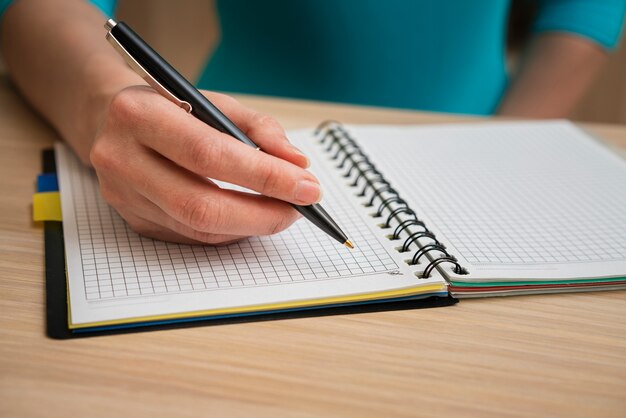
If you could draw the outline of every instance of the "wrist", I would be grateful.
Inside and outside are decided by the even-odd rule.
[[[82,81],[83,91],[76,103],[77,115],[75,127],[73,131],[76,136],[73,141],[75,149],[84,163],[89,164],[89,152],[98,131],[103,121],[112,98],[120,91],[132,85],[145,85],[145,82],[122,61],[116,57],[112,57],[108,54],[90,57],[83,68]]]

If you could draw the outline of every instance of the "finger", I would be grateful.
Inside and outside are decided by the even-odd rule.
[[[135,165],[119,164],[119,176],[135,187],[138,192],[164,211],[169,216],[194,230],[202,232],[242,236],[261,235],[268,235],[284,230],[300,216],[288,204],[268,197],[221,189],[202,178],[152,153],[145,153],[145,155],[137,156]],[[159,173],[157,177],[152,173]]]
[[[128,103],[111,103],[112,111],[126,113],[120,119],[129,121],[128,131],[133,133],[136,140],[188,170],[200,175],[239,185],[256,191],[264,195],[301,205],[307,205],[321,201],[321,191],[318,180],[309,172],[286,161],[256,150],[210,127],[193,117],[173,107],[166,100],[156,100],[148,94],[142,95],[133,94]],[[131,124],[135,119],[135,113],[140,123]],[[102,157],[107,158],[105,149],[101,151]]]
[[[128,183],[107,179],[100,182],[100,188],[108,198],[107,200],[125,220],[134,231],[144,236],[169,241],[194,244],[222,244],[242,239],[247,237],[228,234],[215,234],[195,230],[177,221],[168,215],[161,209],[149,200],[128,187]]]
[[[135,214],[122,211],[120,214],[127,222],[132,229],[139,234],[146,237],[163,241],[174,242],[183,244],[198,245],[204,245],[208,244],[219,245],[226,245],[246,238],[226,235],[219,235],[211,234],[210,239],[197,240],[184,235],[170,229],[166,228],[159,224],[143,218]]]
[[[299,149],[289,142],[284,130],[280,124],[273,118],[267,115],[255,111],[244,106],[231,96],[213,92],[202,91],[203,94],[212,102],[250,138],[265,152],[290,162],[304,168],[310,167],[310,161]]]

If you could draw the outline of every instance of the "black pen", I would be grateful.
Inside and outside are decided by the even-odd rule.
[[[222,132],[230,135],[242,142],[255,148],[261,149],[249,138],[213,104],[159,55],[125,23],[110,19],[104,24],[107,31],[106,38],[111,44],[122,56],[131,68],[136,72],[152,87],[163,96],[210,126]],[[319,204],[304,206],[291,204],[295,209],[310,221],[333,238],[349,248],[354,248],[352,243],[339,227]]]

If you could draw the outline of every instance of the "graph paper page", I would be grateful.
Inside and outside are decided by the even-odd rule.
[[[358,141],[363,150],[374,158],[381,170],[429,227],[469,271],[469,275],[455,276],[446,265],[447,272],[457,280],[546,279],[591,278],[623,276],[626,271],[626,162],[570,123],[563,121],[519,122],[483,123],[419,127],[351,126],[347,129]]]
[[[168,243],[147,238],[134,233],[115,211],[105,203],[99,193],[97,180],[93,172],[82,165],[73,153],[62,143],[56,144],[57,166],[61,192],[64,233],[68,270],[72,326],[133,318],[169,315],[178,313],[254,306],[364,294],[436,285],[439,291],[445,290],[442,277],[416,280],[415,268],[409,268],[356,198],[353,193],[330,167],[327,156],[318,146],[312,144],[311,135],[300,132],[293,135],[297,143],[311,158],[313,171],[322,183],[324,194],[323,205],[348,234],[357,247],[351,251],[337,243],[303,218],[285,231],[273,236],[253,237],[228,246],[197,246]]]

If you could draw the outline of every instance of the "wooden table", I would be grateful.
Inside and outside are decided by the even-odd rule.
[[[626,416],[626,292],[571,294],[465,300],[454,307],[258,322],[58,341],[45,338],[43,242],[42,227],[32,224],[30,203],[36,174],[40,171],[40,149],[50,146],[57,136],[17,95],[5,78],[0,78],[0,339],[0,417],[44,416],[83,417],[116,416],[293,416],[304,417],[331,416],[585,416]],[[247,97],[242,102],[277,117],[287,128],[310,127],[327,118],[357,123],[412,123],[461,121],[459,117]],[[626,127],[588,125],[590,130],[626,150]]]

